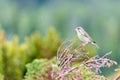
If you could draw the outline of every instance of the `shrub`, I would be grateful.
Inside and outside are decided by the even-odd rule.
[[[89,58],[89,54],[86,51],[83,46],[80,45],[79,47],[75,48],[74,49],[73,44],[70,44],[66,45],[62,44],[58,50],[57,55],[57,56],[50,60],[45,59],[35,60],[31,63],[26,65],[27,69],[27,74],[26,72],[25,80],[67,80],[65,79],[70,80],[109,80],[105,77],[98,74],[101,72],[100,68],[103,67],[109,67],[115,64],[117,64],[116,62],[107,58],[108,55],[112,53],[111,52],[107,53],[102,57],[99,57],[98,55],[91,58]]]
[[[0,73],[4,75],[5,80],[20,80],[22,79],[24,75],[26,70],[25,71],[25,66],[27,63],[32,61],[33,59],[38,58],[38,59],[41,58],[51,58],[56,55],[55,53],[57,52],[57,48],[58,48],[61,42],[61,41],[58,34],[53,27],[49,31],[47,36],[45,37],[41,37],[40,34],[36,33],[31,35],[30,37],[26,38],[25,42],[24,42],[20,44],[19,40],[20,39],[16,36],[15,35],[11,41],[7,40],[7,37],[2,29],[0,31]]]

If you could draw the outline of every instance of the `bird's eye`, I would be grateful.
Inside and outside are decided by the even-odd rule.
[[[79,26],[77,29],[80,30]]]

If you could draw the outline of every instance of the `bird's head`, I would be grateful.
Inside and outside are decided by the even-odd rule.
[[[77,27],[76,26],[75,31],[79,31],[81,28],[82,27]]]
[[[78,26],[80,27],[76,27],[75,30],[76,32],[81,33],[82,32],[83,34],[83,30],[84,31],[82,27]]]

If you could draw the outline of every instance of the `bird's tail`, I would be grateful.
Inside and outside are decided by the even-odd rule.
[[[101,48],[96,44],[97,43],[92,42],[90,43],[95,46],[99,49]]]
[[[94,44],[99,50],[100,48],[97,44]]]

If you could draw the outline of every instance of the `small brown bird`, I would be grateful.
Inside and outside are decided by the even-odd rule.
[[[79,26],[80,27],[76,27],[75,30],[77,33],[79,39],[86,44],[91,43],[89,44],[95,45],[98,49],[99,47],[96,43],[88,34],[83,28]]]

